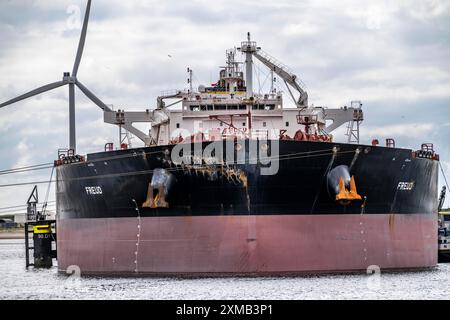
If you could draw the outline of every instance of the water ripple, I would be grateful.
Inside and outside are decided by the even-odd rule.
[[[439,264],[435,270],[416,272],[382,274],[377,280],[367,275],[336,275],[303,277],[221,278],[185,279],[175,278],[128,278],[118,277],[112,278],[90,277],[74,278],[58,274],[56,268],[48,270],[24,270],[24,248],[22,240],[0,240],[0,272],[2,279],[0,290],[0,299],[156,299],[173,299],[177,300],[188,299],[450,299],[446,284],[450,282],[450,264]]]

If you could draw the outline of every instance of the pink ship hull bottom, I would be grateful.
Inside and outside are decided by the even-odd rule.
[[[58,269],[63,272],[71,265],[79,266],[82,274],[184,274],[262,274],[357,271],[364,270],[371,265],[376,265],[383,269],[402,269],[434,267],[437,263],[437,218],[431,214],[397,214],[341,215],[289,215],[231,216],[163,217],[84,219],[70,219],[58,220]]]

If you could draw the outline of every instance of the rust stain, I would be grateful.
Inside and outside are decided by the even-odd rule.
[[[391,231],[393,231],[395,224],[395,217],[394,213],[390,213],[389,216],[389,226]]]
[[[153,198],[153,193],[151,185],[151,183],[148,184],[147,196],[145,201],[142,205],[142,207],[151,207]]]
[[[166,194],[165,196],[165,191],[164,187],[160,187],[156,189],[158,189],[158,193],[154,196],[154,189],[151,185],[151,183],[149,183],[149,187],[148,188],[146,201],[143,203],[142,207],[147,208],[169,208],[169,204],[165,200]]]
[[[245,190],[247,202],[247,208],[249,215],[250,213],[250,211],[251,203],[248,188],[248,179],[245,173],[246,172],[241,171],[239,175],[239,180],[243,186]]]
[[[247,189],[247,185],[248,181],[246,174],[245,176],[245,172],[241,171],[240,176],[239,174],[239,179],[243,185],[245,189],[246,187]]]
[[[190,225],[191,223],[192,225],[192,216],[184,216],[183,218],[184,222]]]

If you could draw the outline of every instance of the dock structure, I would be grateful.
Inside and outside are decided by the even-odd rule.
[[[53,259],[57,258],[56,237],[56,220],[47,220],[46,217],[45,212],[41,212],[37,211],[38,195],[37,186],[35,186],[27,202],[27,215],[24,228],[25,244],[25,250],[26,268],[32,266],[35,268],[49,268],[53,266]],[[30,255],[33,251],[33,262],[31,262]],[[31,246],[29,234],[32,234],[32,244]]]

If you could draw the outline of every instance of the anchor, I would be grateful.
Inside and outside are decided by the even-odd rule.
[[[169,172],[165,169],[158,168],[154,170],[151,182],[149,183],[146,200],[141,207],[154,208],[169,208],[169,204],[166,200],[169,190],[176,180],[174,176]]]
[[[355,180],[353,175],[352,177],[351,177],[349,185],[350,185],[350,189],[348,190],[345,185],[344,179],[341,175],[339,182],[339,192],[336,196],[336,201],[338,201],[342,204],[349,204],[351,201],[356,200],[362,200],[362,197],[357,193]]]

